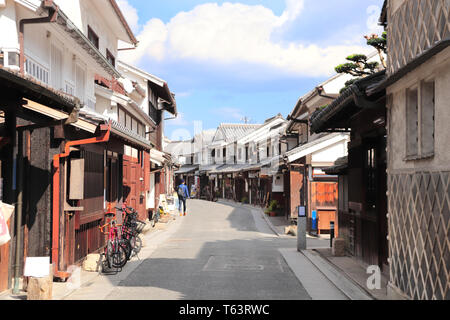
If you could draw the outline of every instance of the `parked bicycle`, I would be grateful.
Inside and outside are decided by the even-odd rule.
[[[138,213],[133,208],[128,206],[124,203],[121,207],[116,207],[115,210],[122,212],[122,224],[117,224],[116,214],[110,210],[104,215],[111,220],[101,227],[99,227],[102,233],[108,235],[107,245],[104,250],[104,254],[106,265],[104,263],[102,272],[109,271],[113,268],[121,270],[131,258],[138,255],[142,248],[142,240],[139,236],[145,226],[145,222],[140,221],[137,219]],[[106,232],[104,230],[108,228]]]
[[[106,261],[106,265],[107,266],[103,265],[103,271],[109,271],[114,268],[117,269],[121,269],[125,265],[127,260],[126,255],[126,251],[122,241],[119,229],[121,225],[117,224],[117,222],[114,215],[107,214],[107,218],[110,218],[110,221],[106,224],[100,227],[101,232],[109,236],[104,251],[104,256]],[[106,228],[108,228],[106,232],[105,231]]]
[[[125,244],[127,252],[127,259],[129,260],[140,252],[142,248],[142,240],[139,236],[145,226],[145,222],[143,222],[137,219],[138,214],[134,209],[130,207],[125,206],[122,208],[115,208],[123,213],[123,218],[124,222],[122,228],[122,238],[127,241]]]

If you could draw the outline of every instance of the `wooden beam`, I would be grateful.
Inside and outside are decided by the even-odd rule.
[[[30,110],[43,114],[56,120],[64,120],[69,118],[69,115],[63,112],[54,109],[43,105],[36,102],[28,99],[24,99],[25,104],[23,104],[23,107]]]

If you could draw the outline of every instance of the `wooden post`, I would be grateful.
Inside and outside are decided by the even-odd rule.
[[[51,263],[49,266],[49,274],[47,277],[41,278],[30,277],[28,282],[27,295],[27,300],[52,300],[53,278],[53,266]]]

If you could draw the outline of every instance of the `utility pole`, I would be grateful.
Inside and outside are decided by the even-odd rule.
[[[249,124],[251,120],[251,119],[245,116],[245,117],[240,120],[242,121],[246,124]]]

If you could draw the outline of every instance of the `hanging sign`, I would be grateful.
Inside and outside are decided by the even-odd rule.
[[[50,257],[27,257],[25,261],[24,275],[25,277],[44,278],[48,276],[49,276],[50,270]]]

